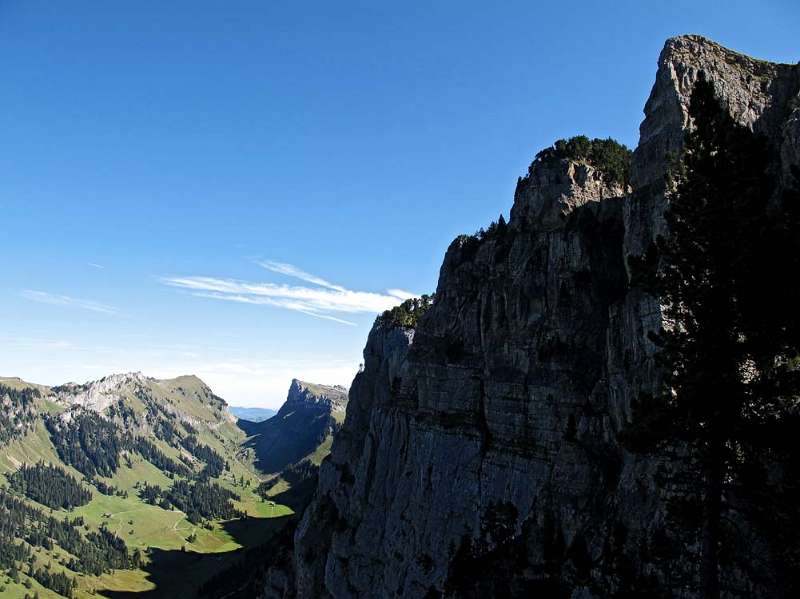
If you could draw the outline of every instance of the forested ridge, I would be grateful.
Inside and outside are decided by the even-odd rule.
[[[84,488],[76,479],[60,468],[41,461],[34,465],[24,465],[17,471],[8,476],[9,483],[11,488],[37,502],[49,507],[68,509],[87,504],[92,498],[91,492]]]
[[[35,400],[41,397],[40,391],[32,387],[17,389],[0,383],[0,444],[6,443],[13,438],[19,437],[31,428],[36,418]]]

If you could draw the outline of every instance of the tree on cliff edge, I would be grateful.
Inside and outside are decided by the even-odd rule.
[[[659,348],[656,358],[665,375],[665,393],[634,426],[634,437],[654,443],[675,439],[688,443],[702,478],[701,575],[704,596],[713,599],[720,597],[720,549],[726,489],[736,483],[744,458],[769,448],[775,428],[798,393],[796,358],[799,352],[796,293],[797,229],[786,225],[795,222],[796,201],[782,213],[771,208],[775,177],[771,169],[771,153],[765,140],[734,121],[715,97],[713,85],[701,77],[693,90],[689,110],[693,125],[687,136],[666,216],[667,231],[634,270],[645,288],[659,297],[664,309],[664,329],[651,337]]]

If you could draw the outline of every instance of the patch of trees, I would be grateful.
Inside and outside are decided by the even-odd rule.
[[[188,520],[193,523],[198,523],[205,519],[229,519],[245,515],[233,506],[232,500],[238,500],[240,496],[214,483],[199,481],[190,483],[185,481],[176,481],[164,497],[174,506],[185,513]]]
[[[106,413],[109,419],[117,419],[123,422],[127,426],[135,422],[136,420],[136,416],[134,411],[130,406],[126,404],[124,400],[120,399],[107,408]]]
[[[6,569],[14,566],[16,562],[26,562],[32,557],[32,552],[28,546],[20,542],[15,542],[12,538],[0,537],[0,568]]]
[[[605,180],[610,183],[625,185],[629,182],[632,157],[632,151],[624,145],[611,138],[603,139],[591,139],[582,135],[556,141],[554,145],[537,153],[535,159],[529,168],[529,176],[534,172],[538,164],[548,164],[565,159],[587,162],[601,171]]]
[[[480,242],[488,240],[502,239],[508,231],[508,226],[504,217],[501,213],[497,221],[492,221],[486,229],[480,228],[474,235]]]
[[[158,502],[163,492],[162,488],[158,485],[152,485],[146,482],[141,486],[139,487],[138,496],[145,502],[151,505],[157,505]]]
[[[101,480],[97,479],[91,479],[90,482],[96,487],[98,491],[104,495],[108,496],[112,496],[127,497],[128,495],[127,491],[120,489],[113,485],[105,483]]]
[[[202,480],[217,477],[222,474],[226,467],[226,460],[212,448],[198,442],[197,437],[193,435],[189,435],[181,441],[181,446],[194,456],[205,463],[205,467],[198,477]]]
[[[18,470],[7,477],[11,488],[36,502],[55,509],[62,508],[68,510],[89,503],[92,496],[75,478],[60,468],[41,461],[34,465],[24,465]]]
[[[132,566],[132,560],[124,540],[113,533],[103,526],[96,532],[87,532],[86,537],[96,550],[98,557],[102,557],[102,561],[101,566],[112,569],[130,569]]]
[[[164,491],[160,486],[145,484],[139,489],[139,496],[146,502],[152,505],[158,505],[165,509],[174,508],[184,512],[189,521],[196,524],[204,520],[221,519],[230,519],[244,516],[243,512],[235,508],[232,501],[241,499],[238,495],[211,482],[199,480],[190,482],[183,480],[176,480],[170,489]]]
[[[153,428],[153,432],[157,438],[169,444],[174,446],[176,438],[179,436],[177,429],[173,423],[173,422],[165,418],[158,418]]]
[[[132,443],[132,448],[148,461],[160,470],[182,476],[190,476],[192,471],[183,464],[176,462],[170,458],[151,442],[143,437],[137,437]]]
[[[19,555],[20,550],[12,548],[21,540],[32,546],[52,550],[56,544],[73,556],[66,567],[75,572],[99,575],[112,569],[133,567],[125,542],[104,528],[97,532],[90,532],[83,536],[81,529],[85,522],[82,518],[60,519],[47,515],[41,510],[26,504],[24,500],[0,488],[0,553],[4,552],[10,556]]]
[[[162,471],[182,476],[191,476],[191,469],[183,464],[171,459],[149,440],[141,436],[133,437],[124,433],[117,424],[96,413],[88,411],[75,411],[71,420],[65,420],[56,416],[46,416],[45,423],[53,443],[61,460],[74,467],[93,481],[96,476],[110,477],[118,470],[120,462],[120,456],[123,451],[134,451]]]
[[[430,308],[433,304],[434,300],[434,296],[425,294],[417,298],[411,298],[402,302],[401,304],[383,312],[378,318],[378,322],[386,326],[409,328],[415,328],[419,320]]]
[[[44,568],[35,568],[31,567],[30,576],[42,585],[58,594],[70,599],[74,596],[74,592],[77,587],[77,581],[65,573]]]
[[[501,214],[497,221],[492,221],[486,229],[481,228],[472,235],[466,234],[462,234],[455,238],[448,249],[448,255],[454,249],[458,249],[458,265],[473,259],[484,242],[489,241],[494,241],[498,243],[494,255],[494,260],[496,263],[501,261],[508,255],[509,247],[509,243],[499,243],[506,239],[509,229],[505,217]]]
[[[119,468],[119,457],[123,447],[123,441],[115,424],[94,412],[88,411],[74,411],[70,420],[65,420],[56,416],[45,417],[45,423],[60,459],[88,477],[100,476],[111,477]]]
[[[41,395],[38,389],[32,388],[17,389],[0,384],[0,443],[4,443],[25,433],[34,423],[36,416],[36,412],[34,408],[34,400]]]

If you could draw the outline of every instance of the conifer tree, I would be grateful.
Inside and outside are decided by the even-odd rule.
[[[713,85],[701,77],[696,84],[690,101],[691,128],[686,137],[681,163],[675,171],[669,207],[665,214],[667,234],[659,238],[643,260],[633,264],[635,277],[649,291],[661,299],[665,327],[652,337],[658,348],[656,359],[664,373],[665,392],[640,415],[628,439],[651,446],[665,440],[686,442],[702,479],[701,581],[705,598],[719,598],[719,557],[725,489],[735,484],[743,456],[759,442],[763,448],[771,443],[765,429],[779,420],[799,390],[795,357],[799,350],[796,308],[786,298],[797,298],[790,263],[797,266],[797,219],[786,217],[797,213],[797,203],[788,193],[777,207],[773,201],[776,177],[772,169],[771,151],[764,139],[734,121],[716,98]]]

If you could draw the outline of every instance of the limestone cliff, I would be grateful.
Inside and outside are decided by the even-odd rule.
[[[275,416],[259,423],[239,420],[238,426],[250,437],[245,445],[255,451],[257,465],[264,473],[277,474],[287,467],[308,458],[316,464],[326,455],[334,434],[343,418],[347,403],[347,389],[339,386],[328,386],[304,382],[294,379],[291,383],[285,402]]]
[[[508,227],[480,239],[462,237],[452,243],[444,259],[434,303],[414,329],[396,328],[378,319],[364,349],[365,367],[353,382],[346,421],[320,471],[317,495],[299,523],[288,562],[267,575],[266,596],[337,597],[535,596],[550,597],[695,597],[696,566],[690,556],[671,554],[666,504],[679,493],[679,468],[668,459],[631,454],[618,442],[618,434],[630,419],[632,400],[659,385],[647,332],[661,325],[658,302],[629,286],[626,258],[641,253],[663,226],[665,173],[669,156],[681,148],[691,87],[701,71],[713,82],[720,98],[737,120],[768,136],[780,151],[783,172],[800,160],[800,67],[755,61],[695,35],[670,39],[663,50],[632,165],[630,187],[610,182],[599,167],[586,161],[538,161],[518,185]],[[743,523],[742,550],[726,575],[726,589],[742,589],[754,597],[780,597],[781,587],[769,563],[769,548]],[[754,546],[765,561],[756,579],[747,572]]]

